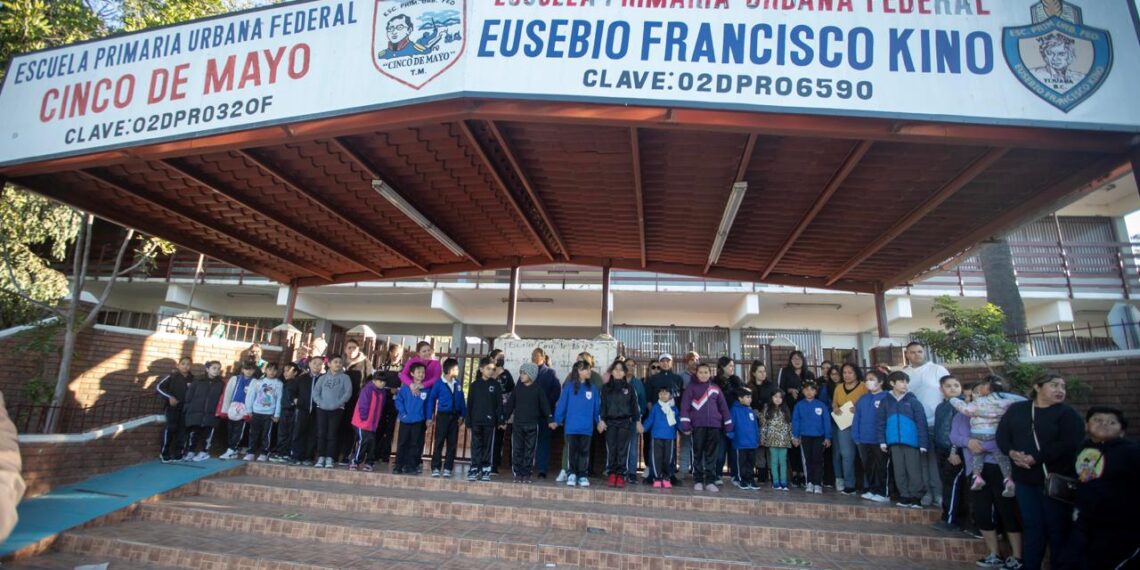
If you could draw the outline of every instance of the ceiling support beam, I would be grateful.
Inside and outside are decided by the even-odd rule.
[[[554,254],[534,226],[529,217],[525,215],[518,202],[482,147],[472,131],[465,121],[456,121],[469,145],[474,149],[478,157],[491,174],[496,184],[501,190],[508,202],[528,231],[550,261],[554,260]]]
[[[158,161],[164,168],[168,169],[225,199],[252,211],[285,228],[309,246],[349,261],[377,278],[384,277],[380,272],[372,269],[370,265],[360,260],[355,256],[323,243],[297,229],[295,224],[291,224],[268,213],[262,208],[231,191],[225,190],[206,180],[199,174],[168,159]]]
[[[877,238],[828,277],[825,285],[830,286],[917,224],[925,217],[964,187],[970,183],[1006,155],[1009,149],[1005,148],[993,148],[986,151],[952,179],[945,183],[932,197],[916,206]]]
[[[235,150],[239,155],[248,160],[277,180],[281,184],[292,191],[309,199],[327,214],[338,220],[341,224],[365,235],[375,245],[391,253],[409,265],[426,272],[427,268],[385,241],[377,237],[371,232],[359,224],[347,218],[336,209],[327,205],[325,200],[314,192],[301,186],[293,181],[276,167],[246,150]],[[370,273],[374,271],[369,269]]]
[[[569,260],[570,256],[560,233],[550,217],[532,184],[519,163],[509,143],[494,121],[486,121],[486,126],[493,137],[503,150],[504,154],[538,213],[543,222],[549,230],[564,260]]]
[[[195,218],[192,214],[174,209],[120,184],[102,175],[96,174],[89,171],[82,170],[75,172],[85,178],[111,187],[121,192],[128,194],[152,207],[162,211],[165,216],[198,225],[204,226],[220,234],[229,239],[255,251],[260,255],[277,260],[297,270],[300,275],[313,275],[327,282],[333,282],[333,275],[304,266],[303,262],[292,260],[284,256],[248,242],[241,236],[217,225],[208,224]]]
[[[375,181],[383,181],[383,184],[395,194],[407,202],[405,194],[392,186],[387,177],[382,176],[377,169],[372,166],[370,162],[355,150],[349,147],[346,142],[334,136],[330,141],[335,148],[351,160],[373,180],[373,187],[375,187]],[[396,207],[406,216],[424,231],[450,250],[458,243],[443,231],[437,224],[431,223],[432,229],[423,226],[415,216],[410,215],[401,208]],[[470,254],[463,251],[461,257],[466,257],[478,266],[482,266],[480,262]],[[424,220],[428,220],[421,212],[417,212]],[[407,207],[411,207],[409,202]]]
[[[760,280],[766,280],[782,259],[791,249],[797,240],[806,230],[858,165],[874,143],[868,140],[864,140],[855,145],[814,202],[812,207],[804,215],[793,231],[785,240],[775,255],[761,273]]]
[[[740,159],[730,194],[726,206],[704,269],[704,274],[708,274],[709,270],[718,260],[726,243],[739,208],[747,191],[748,184],[744,179],[753,154],[758,135],[754,133],[749,135]]]
[[[630,144],[632,160],[632,170],[634,181],[634,188],[637,211],[637,217],[639,237],[641,268],[645,268],[647,261],[647,254],[645,220],[645,213],[639,137],[639,133],[637,127],[631,127],[630,132]]]
[[[931,255],[913,264],[884,282],[884,289],[892,288],[928,271],[933,267],[972,248],[975,244],[992,237],[1002,231],[1039,218],[1059,209],[1097,189],[1107,182],[1118,178],[1130,170],[1127,156],[1115,155],[1100,159],[1036,193],[1033,199],[1007,211],[996,218]]]

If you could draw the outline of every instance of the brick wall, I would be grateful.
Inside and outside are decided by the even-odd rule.
[[[158,423],[131,429],[100,439],[78,443],[19,443],[23,464],[23,476],[27,485],[26,496],[39,495],[59,486],[80,481],[96,475],[157,458],[161,443],[161,434],[164,424]]]
[[[102,401],[110,401],[139,395],[153,388],[154,383],[172,370],[181,355],[190,355],[195,363],[194,374],[202,374],[202,363],[216,359],[223,364],[223,372],[237,361],[249,344],[213,339],[205,339],[115,327],[98,326],[82,333],[78,339],[72,367],[74,379],[71,383],[68,403],[86,406]],[[0,387],[10,405],[23,401],[22,387],[29,379],[39,376],[53,385],[59,361],[58,354],[52,354],[41,361],[26,357],[6,359],[5,366],[0,369]],[[0,354],[10,355],[17,354],[24,341],[19,334],[0,338]],[[282,353],[275,347],[265,346],[264,358],[272,360]]]

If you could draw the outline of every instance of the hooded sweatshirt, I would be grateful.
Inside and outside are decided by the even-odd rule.
[[[727,434],[729,438],[733,440],[733,448],[747,450],[759,448],[759,426],[755,411],[738,401],[732,405],[731,412],[735,429]]]
[[[645,432],[650,434],[653,439],[667,440],[671,441],[675,439],[678,427],[680,424],[678,414],[672,400],[663,403],[659,400],[653,405],[643,426]]]
[[[580,435],[591,436],[600,418],[601,401],[600,392],[590,382],[579,383],[569,379],[563,387],[555,409],[555,422],[565,427],[565,435]]]
[[[375,432],[384,408],[388,403],[390,392],[382,385],[378,388],[375,382],[369,381],[362,387],[357,404],[354,408],[351,422],[353,426],[365,431]]]
[[[263,377],[252,382],[246,396],[246,409],[254,414],[267,415],[279,418],[281,414],[283,385],[279,379]]]
[[[682,395],[681,420],[681,431],[687,433],[696,427],[709,428],[723,428],[731,432],[734,428],[725,397],[720,388],[710,382],[692,381]]]
[[[343,408],[348,401],[352,394],[351,380],[345,372],[336,373],[328,372],[318,378],[313,388],[312,397],[314,405],[321,410],[329,411]]]

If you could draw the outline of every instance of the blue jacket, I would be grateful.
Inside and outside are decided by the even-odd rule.
[[[876,434],[878,441],[889,445],[904,445],[915,448],[927,448],[929,444],[929,432],[923,405],[913,393],[907,392],[901,400],[891,395],[884,399],[878,410],[878,416]]]
[[[399,421],[403,423],[415,423],[424,422],[428,417],[427,407],[428,391],[421,389],[419,396],[414,395],[409,385],[403,385],[399,390],[395,399],[395,404],[398,414]]]
[[[554,417],[556,423],[565,427],[564,435],[592,435],[595,428],[600,418],[601,404],[601,392],[588,382],[580,384],[577,394],[573,393],[575,381],[566,381],[557,400]]]
[[[856,403],[851,432],[853,442],[857,444],[870,444],[877,445],[884,442],[877,438],[878,409],[884,399],[888,397],[888,391],[881,391],[877,394],[872,394],[868,392],[865,396],[860,398]]]
[[[729,439],[733,440],[732,449],[757,449],[759,445],[759,424],[754,410],[750,407],[744,405],[738,401],[731,407],[731,415],[735,426],[735,430],[726,434]]]
[[[450,413],[465,416],[466,408],[461,380],[456,379],[454,392],[450,389],[446,380],[442,378],[431,387],[427,400],[427,412],[432,418],[437,413]]]
[[[799,438],[804,436],[831,439],[831,426],[830,407],[819,399],[808,400],[804,399],[797,403],[792,413],[792,430],[793,438]]]
[[[553,368],[551,368],[544,365],[539,367],[539,372],[534,382],[539,386],[547,397],[548,403],[553,407],[559,399],[562,387]]]
[[[669,425],[666,414],[659,402],[653,405],[643,426],[644,431],[650,434],[652,439],[669,440],[671,441],[675,439],[678,427],[680,423],[680,415],[671,399],[667,404],[672,407],[674,411],[674,425]]]

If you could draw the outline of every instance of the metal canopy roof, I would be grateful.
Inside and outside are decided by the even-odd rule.
[[[282,282],[304,286],[560,262],[866,292],[882,291],[957,257],[980,241],[1055,209],[1128,169],[1131,134],[638,106],[475,99],[463,98],[0,168],[0,176],[49,197]],[[706,264],[734,183],[744,180],[749,186],[716,264]],[[428,222],[402,211],[373,188],[373,179],[382,180]],[[443,243],[449,238],[467,255],[458,256]]]

